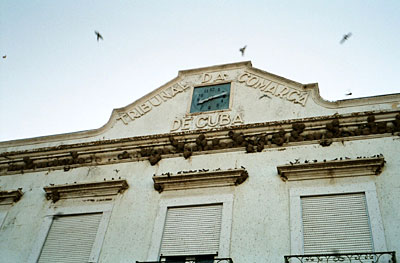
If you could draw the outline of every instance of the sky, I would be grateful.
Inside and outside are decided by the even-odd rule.
[[[180,70],[251,60],[253,67],[305,84],[318,82],[322,98],[331,101],[396,93],[400,93],[399,77],[400,71],[400,0],[375,1],[369,0],[278,0],[274,1],[248,0],[244,1],[226,0],[133,0],[127,1],[83,0],[0,0],[0,141],[4,141],[95,129],[104,125],[109,119],[114,108],[124,107],[176,77]],[[344,34],[353,34],[343,45],[339,43]],[[100,32],[104,40],[96,42],[95,29]],[[239,49],[247,44],[245,55],[241,56]]]

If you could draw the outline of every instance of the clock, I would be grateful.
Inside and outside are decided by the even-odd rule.
[[[229,109],[230,99],[231,83],[227,83],[223,84],[208,86],[194,87],[193,92],[190,110],[190,113],[204,112],[220,110]]]

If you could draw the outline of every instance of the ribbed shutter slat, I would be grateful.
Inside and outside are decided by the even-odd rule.
[[[164,256],[174,256],[195,255],[214,254],[218,252],[221,227],[222,209],[222,205],[208,205],[206,206],[180,207],[168,208],[161,246],[161,254]]]
[[[55,217],[53,221],[39,258],[38,263],[77,263],[88,262],[90,255],[96,236],[99,224],[102,217],[102,213],[95,213],[93,214],[72,215]]]
[[[367,211],[365,197],[364,193],[356,193],[352,194],[328,195],[323,196],[301,197],[302,211],[304,247],[304,254],[333,253],[368,252],[372,252],[372,246],[371,233]]]

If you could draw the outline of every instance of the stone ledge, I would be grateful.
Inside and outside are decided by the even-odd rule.
[[[0,175],[19,174],[26,172],[34,172],[54,170],[63,170],[67,172],[75,168],[147,160],[154,166],[163,158],[180,157],[189,158],[193,155],[216,153],[223,151],[244,151],[248,153],[259,152],[269,149],[302,145],[319,144],[323,147],[328,147],[335,142],[340,142],[400,136],[400,110],[395,110],[385,111],[363,112],[339,115],[320,116],[316,117],[259,123],[247,124],[210,130],[197,130],[173,133],[151,135],[83,143],[0,153]]]
[[[239,169],[225,170],[203,171],[194,171],[184,172],[180,174],[175,175],[167,173],[168,174],[157,175],[153,176],[154,188],[161,193],[162,191],[175,190],[189,189],[198,188],[217,187],[238,185],[242,183],[247,179],[248,175],[247,171],[243,168]]]
[[[0,205],[9,205],[19,201],[23,194],[22,190],[20,189],[16,190],[6,191],[0,191]]]
[[[46,198],[55,202],[61,199],[82,198],[89,197],[112,196],[121,193],[129,187],[126,180],[114,180],[110,181],[97,182],[87,183],[71,184],[48,186],[43,188],[46,193]]]
[[[383,157],[372,157],[374,158],[351,159],[344,160],[330,161],[319,163],[298,164],[277,166],[278,173],[283,181],[292,181],[316,179],[321,179],[345,177],[364,176],[379,175],[381,172],[385,162]]]

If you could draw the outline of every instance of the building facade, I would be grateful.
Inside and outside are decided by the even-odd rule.
[[[0,262],[232,262],[352,262],[396,262],[395,252],[400,251],[400,155],[400,94],[396,94],[331,102],[320,98],[317,84],[301,84],[252,67],[250,61],[181,71],[176,78],[130,105],[114,110],[109,121],[99,129],[81,132],[5,142],[0,142]]]

